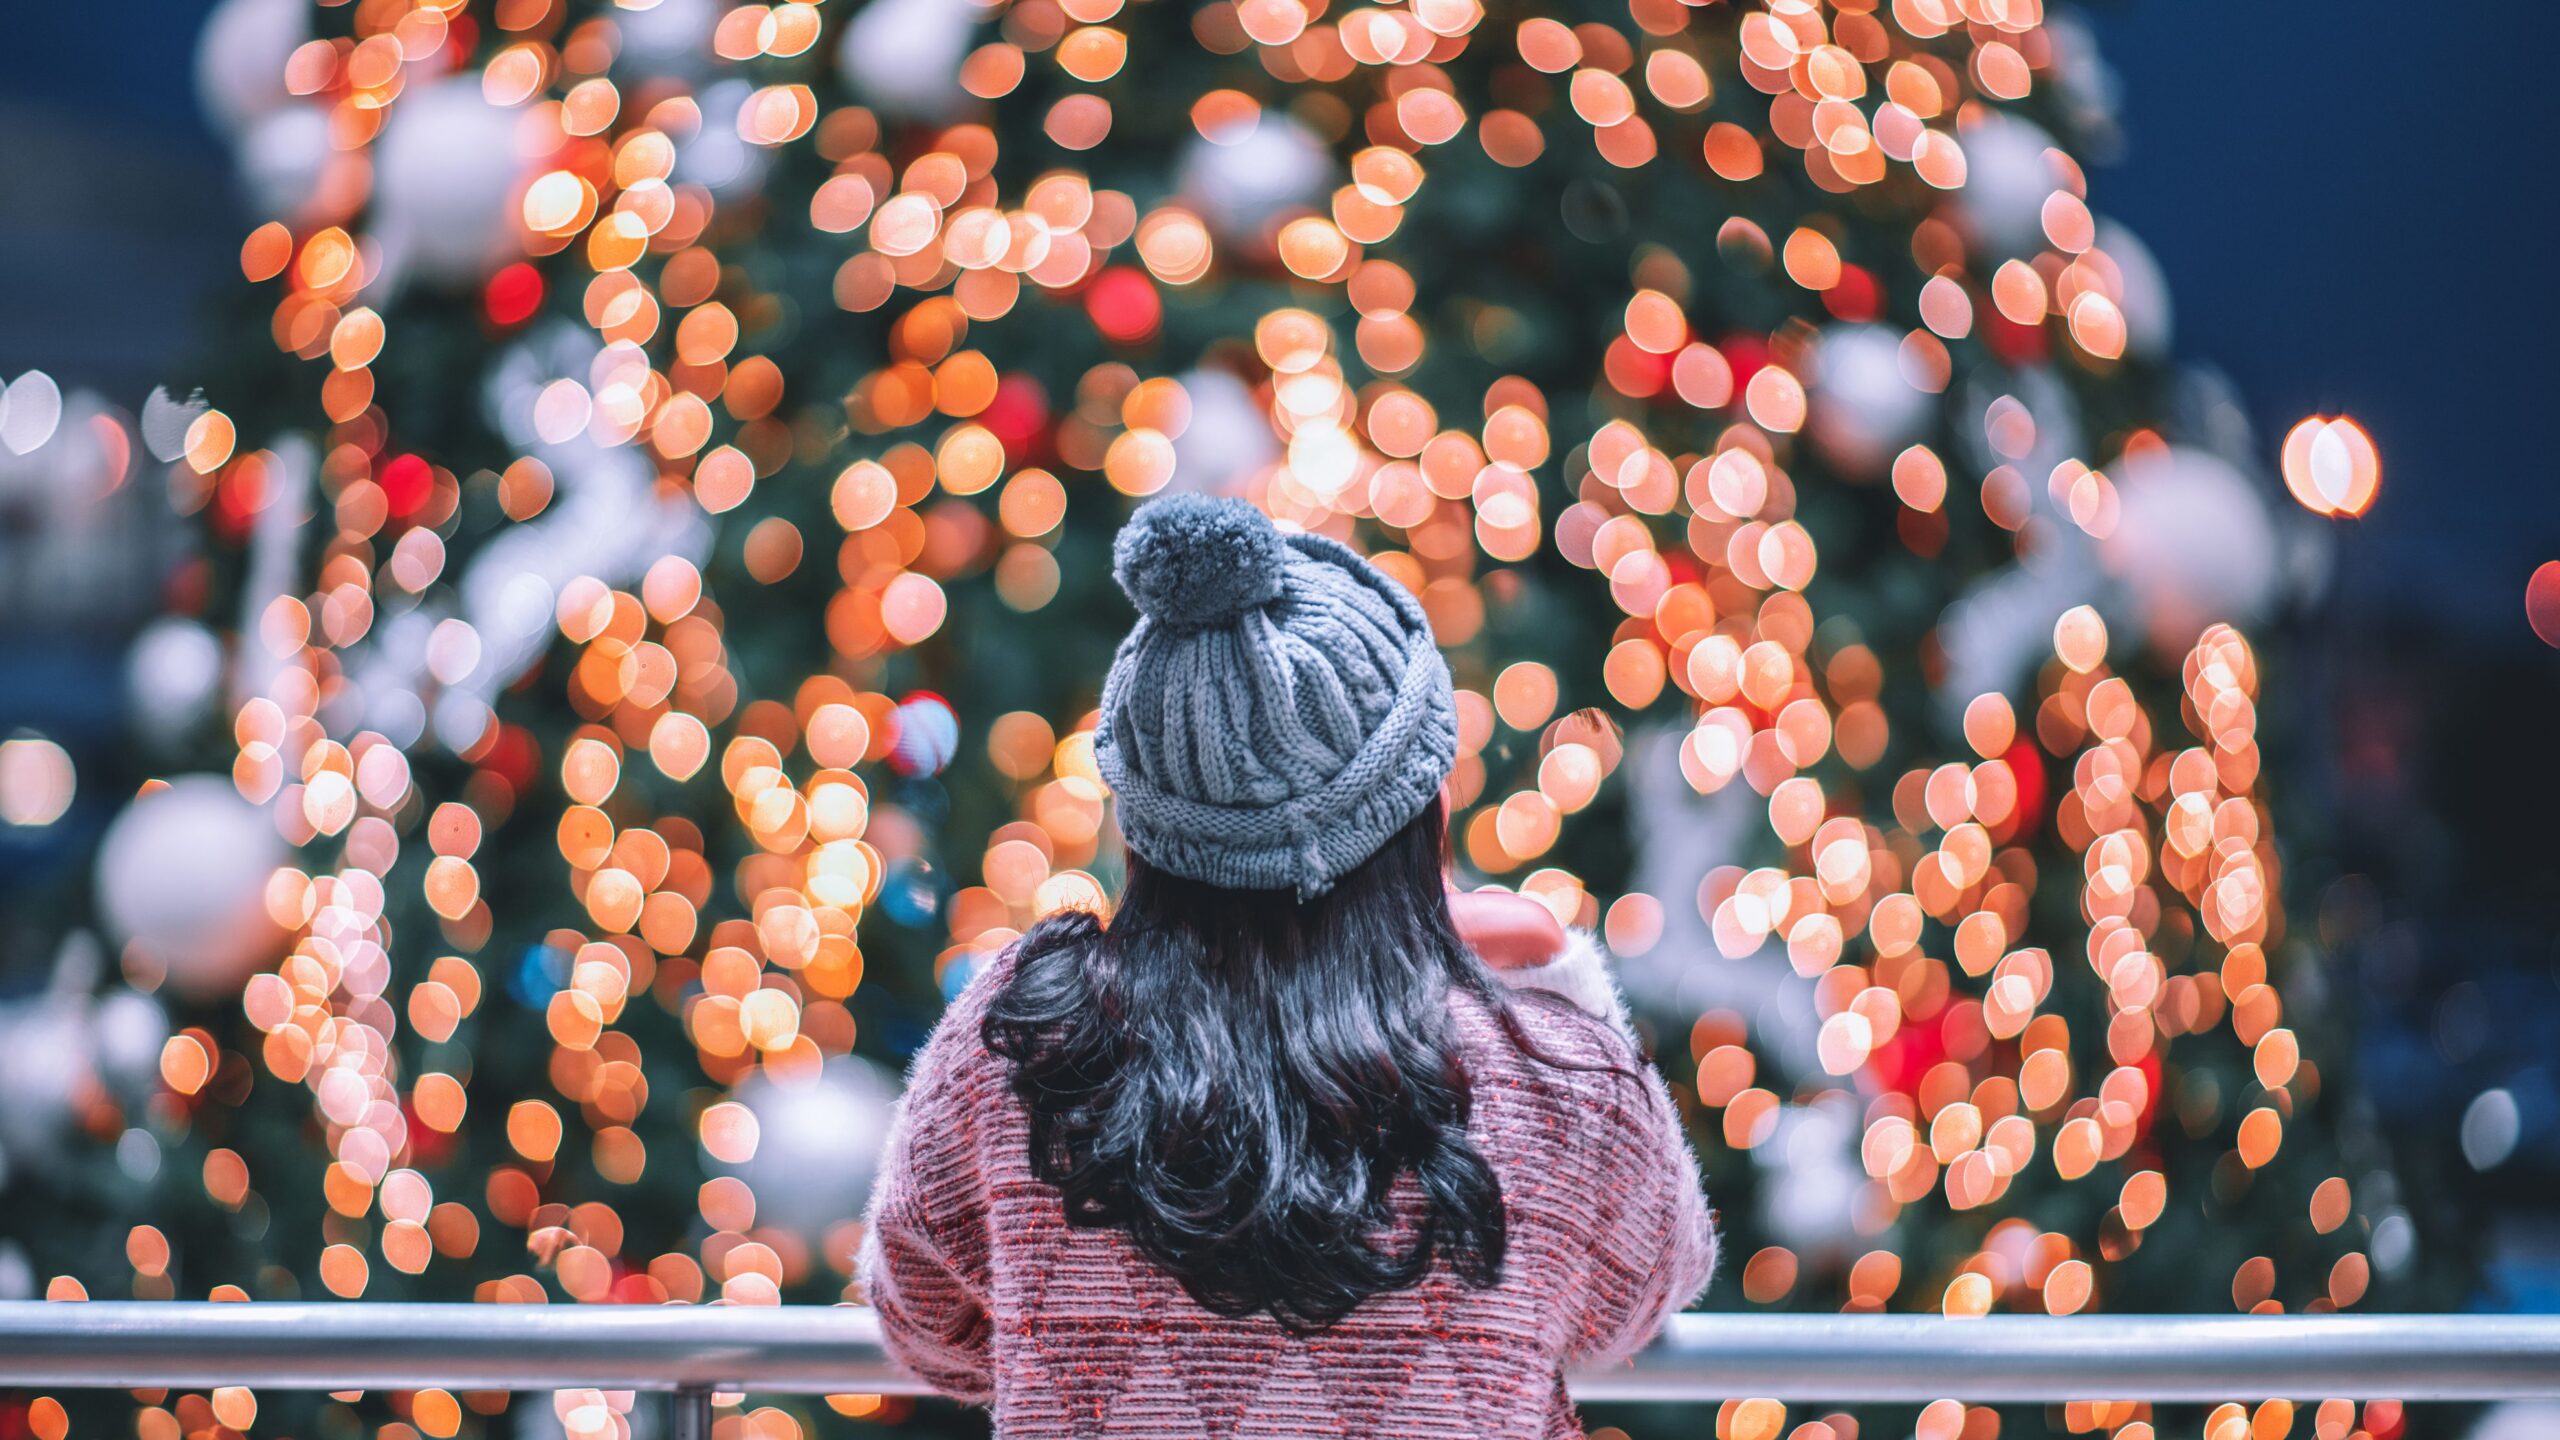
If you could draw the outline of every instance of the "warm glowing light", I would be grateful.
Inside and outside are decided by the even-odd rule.
[[[2279,463],[2288,489],[2300,503],[2317,514],[2352,517],[2362,515],[2373,503],[2380,481],[2380,458],[2369,435],[2353,419],[2312,417],[2299,423],[2286,435]]]

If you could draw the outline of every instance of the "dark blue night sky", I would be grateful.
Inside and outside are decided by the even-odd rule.
[[[2383,491],[2345,555],[2344,602],[2352,613],[2383,599],[2529,638],[2521,598],[2534,565],[2560,556],[2560,445],[2555,445],[2552,390],[2560,375],[2560,294],[2543,237],[2552,215],[2548,65],[2560,54],[2560,6],[2455,0],[2415,7],[2372,0],[2246,0],[2235,5],[2156,0],[2096,7],[2089,16],[2124,90],[2125,154],[2091,179],[2095,207],[2128,223],[2155,251],[2170,279],[2181,353],[2217,363],[2235,378],[2261,428],[2265,454],[2302,415],[2346,411],[2367,425],[2384,457]]]

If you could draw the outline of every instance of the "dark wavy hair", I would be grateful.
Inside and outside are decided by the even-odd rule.
[[[1464,1283],[1499,1284],[1508,1233],[1500,1183],[1467,1134],[1471,1091],[1451,1034],[1450,990],[1472,991],[1495,1007],[1512,1039],[1533,1054],[1502,985],[1458,937],[1442,889],[1443,819],[1433,804],[1324,895],[1300,904],[1291,892],[1225,889],[1172,875],[1132,855],[1124,895],[1109,924],[1081,910],[1053,915],[1029,930],[982,1026],[986,1047],[1010,1063],[1013,1090],[1028,1108],[1033,1173],[1062,1192],[1069,1225],[1121,1229],[1204,1308],[1231,1318],[1266,1312],[1295,1332],[1338,1322],[1368,1296],[1416,1284],[1442,1253]],[[1409,1170],[1426,1203],[1404,1248],[1387,1243],[1390,1186]]]

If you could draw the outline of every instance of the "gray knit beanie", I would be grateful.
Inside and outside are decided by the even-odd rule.
[[[1321,894],[1433,802],[1456,757],[1456,725],[1449,673],[1416,598],[1350,548],[1325,536],[1280,533],[1260,510],[1244,501],[1186,493],[1140,506],[1114,542],[1114,576],[1142,614],[1116,653],[1103,693],[1096,752],[1101,772],[1118,797],[1120,825],[1130,846],[1151,865],[1199,881],[1235,889],[1293,889],[1302,900]]]

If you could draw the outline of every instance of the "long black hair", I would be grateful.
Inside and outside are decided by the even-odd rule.
[[[1444,898],[1441,811],[1435,803],[1323,895],[1301,904],[1291,892],[1230,890],[1174,876],[1131,855],[1124,895],[1108,926],[1082,910],[1055,914],[1029,930],[982,1026],[986,1047],[1011,1063],[1013,1089],[1028,1109],[1034,1174],[1062,1192],[1068,1224],[1121,1230],[1207,1310],[1230,1317],[1264,1312],[1302,1333],[1335,1323],[1370,1295],[1415,1284],[1443,1253],[1462,1282],[1499,1284],[1508,1231],[1499,1180],[1466,1133],[1471,1093],[1452,1038],[1451,989],[1482,995],[1525,1046],[1502,985],[1459,939]],[[1401,1249],[1389,1242],[1391,1185],[1407,1171],[1418,1180],[1424,1211]]]

